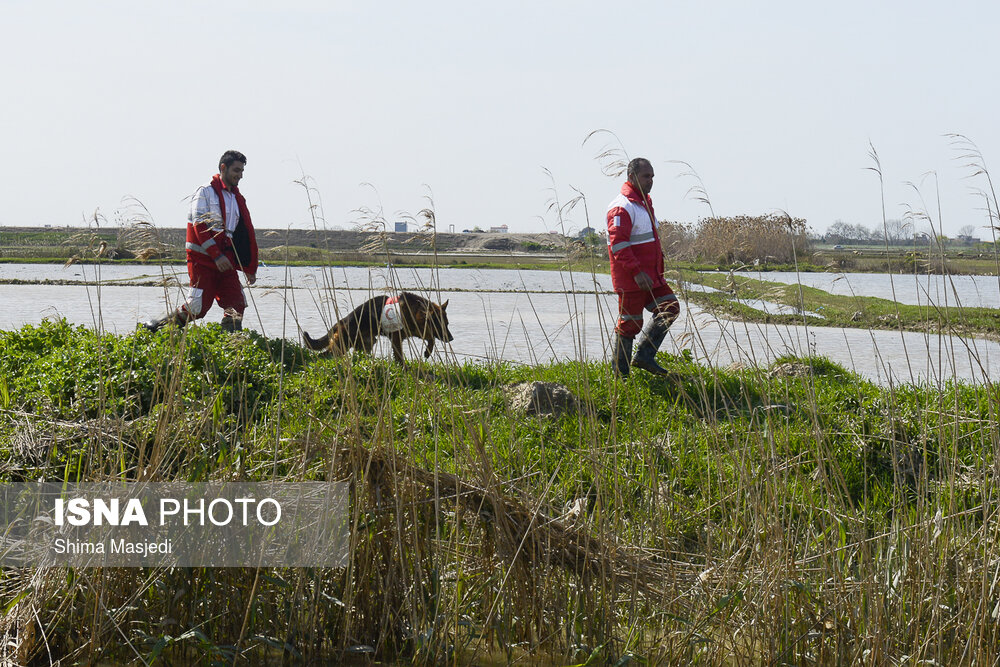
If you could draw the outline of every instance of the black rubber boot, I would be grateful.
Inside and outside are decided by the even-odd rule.
[[[242,315],[235,311],[231,311],[227,309],[222,318],[221,322],[221,326],[224,331],[231,333],[242,330]]]
[[[657,364],[655,356],[673,320],[667,320],[655,315],[647,324],[643,330],[643,338],[636,350],[635,356],[632,360],[631,365],[656,375],[667,375],[668,371]]]
[[[181,327],[187,325],[188,319],[185,312],[178,310],[157,319],[153,319],[139,324],[151,332],[155,332],[167,325],[173,323]]]
[[[634,339],[629,338],[625,338],[616,332],[613,341],[613,351],[612,366],[615,374],[623,378],[628,378],[630,370],[630,360],[632,353]]]

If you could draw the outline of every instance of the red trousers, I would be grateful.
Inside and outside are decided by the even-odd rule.
[[[221,273],[216,267],[188,261],[187,265],[190,282],[190,289],[188,298],[181,308],[188,312],[190,319],[198,319],[204,317],[215,300],[222,309],[233,309],[242,316],[246,307],[246,303],[238,273],[235,269]],[[235,266],[235,259],[231,259]]]
[[[669,286],[665,284],[646,291],[619,291],[619,315],[615,331],[624,338],[633,338],[641,331],[643,322],[643,309],[648,310],[655,315],[660,314],[668,315],[672,321],[680,314],[680,307],[678,299]]]

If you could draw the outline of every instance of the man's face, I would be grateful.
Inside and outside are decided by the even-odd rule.
[[[637,170],[631,179],[632,184],[640,190],[644,194],[649,194],[653,185],[654,171],[651,165],[647,164],[642,164]]]
[[[237,187],[243,175],[245,164],[236,160],[228,166],[220,163],[220,177],[224,184],[229,188],[233,188]]]

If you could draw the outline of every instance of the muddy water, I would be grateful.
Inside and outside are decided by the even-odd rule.
[[[302,330],[319,336],[341,315],[370,296],[391,288],[423,291],[436,300],[449,300],[448,312],[455,342],[437,348],[435,358],[493,360],[535,363],[558,359],[605,359],[617,307],[608,276],[540,271],[444,269],[394,270],[358,268],[323,269],[274,267],[261,269],[256,286],[249,290],[245,326],[270,336],[298,339]],[[1000,345],[991,342],[920,334],[821,327],[759,325],[722,321],[686,304],[663,349],[676,354],[687,348],[701,363],[725,366],[732,363],[767,364],[779,355],[815,353],[827,357],[877,382],[932,382],[953,378],[977,381],[1000,378]],[[100,269],[101,285],[0,285],[0,329],[12,329],[50,317],[64,317],[74,323],[118,333],[131,332],[137,322],[176,306],[183,299],[186,277],[181,266],[159,268],[117,266]],[[94,281],[97,275],[95,267],[0,264],[0,279]],[[216,306],[207,314],[207,321],[218,321],[222,313]],[[388,355],[388,345],[383,341],[376,353]],[[420,354],[415,344],[408,354]]]

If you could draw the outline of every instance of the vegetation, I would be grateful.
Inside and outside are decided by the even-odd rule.
[[[991,252],[995,244],[994,229],[965,225],[959,229],[957,237],[953,239],[936,232],[926,221],[922,229],[915,232],[913,220],[895,219],[886,219],[878,229],[872,229],[859,224],[850,224],[840,220],[835,221],[822,236],[824,242],[833,245],[863,245],[917,247],[930,247],[936,245]],[[979,238],[985,231],[986,241]]]
[[[694,225],[660,222],[660,237],[670,266],[682,269],[725,270],[749,264],[764,270],[833,271],[972,274],[996,275],[998,268],[997,254],[988,245],[890,245],[871,243],[840,248],[809,241],[802,230],[803,221],[776,216],[739,216],[731,218],[707,218]],[[601,272],[609,271],[604,240],[592,233],[587,243],[579,242],[562,247],[542,234],[514,241],[515,252],[480,247],[464,252],[451,241],[435,253],[425,234],[381,234],[373,245],[371,232],[296,232],[292,240],[285,231],[260,230],[262,262],[285,265],[383,265],[388,261],[395,265],[418,267],[446,266],[548,269],[564,267],[567,257],[581,266]],[[150,262],[184,264],[182,230],[153,230],[141,220],[126,227],[103,230],[67,229],[20,230],[0,227],[0,262],[107,262],[145,264]],[[435,245],[441,237],[468,237],[469,235],[435,235]],[[363,246],[378,246],[377,252],[361,250]],[[396,236],[412,237],[402,242]]]
[[[604,363],[573,362],[542,366],[411,363],[406,369],[379,358],[318,359],[289,342],[247,333],[228,336],[216,325],[115,336],[49,321],[0,334],[0,473],[4,480],[352,480],[352,557],[346,569],[204,569],[4,570],[0,584],[3,632],[22,662],[146,662],[315,661],[370,656],[421,663],[538,661],[620,664],[639,659],[655,664],[920,662],[991,664],[1000,658],[1000,633],[993,617],[997,603],[997,390],[991,386],[878,387],[822,359],[781,359],[770,368],[722,371],[697,365],[685,357],[662,359],[672,376],[615,381]],[[518,411],[507,398],[510,383],[536,380],[565,383],[579,399],[579,410],[543,418]]]
[[[742,321],[784,324],[804,324],[845,328],[892,329],[950,335],[975,336],[997,340],[1000,336],[1000,310],[993,308],[952,307],[947,308],[930,305],[905,305],[885,298],[839,295],[803,285],[779,283],[723,273],[703,273],[686,270],[677,272],[683,283],[701,284],[719,291],[714,292],[684,291],[685,297],[717,315]],[[758,300],[787,306],[797,312],[786,314],[768,313],[745,303]]]
[[[386,254],[397,264],[430,263],[436,252],[447,253],[438,259],[440,264],[483,261],[494,264],[520,263],[545,265],[559,259],[569,241],[562,236],[547,234],[430,234],[421,230],[415,233],[393,233],[385,231],[386,223],[381,220],[379,225],[367,224],[356,230],[287,230],[259,229],[257,235],[262,260],[271,263],[295,262],[317,264],[360,262],[368,265],[378,264]],[[181,263],[185,261],[184,228],[156,228],[138,203],[133,206],[139,211],[118,214],[126,220],[119,226],[106,226],[96,223],[89,227],[69,228],[0,228],[0,261],[48,260],[61,262],[72,257],[79,261],[130,261],[137,258]],[[366,247],[380,246],[381,253],[365,252]]]
[[[804,258],[805,263],[811,265],[807,270],[823,270],[834,271],[942,274],[997,275],[999,255],[992,250],[946,247],[931,248],[923,247],[909,249],[896,247],[887,249],[884,245],[880,247],[872,246],[857,246],[849,248],[814,247],[813,252]]]
[[[403,660],[415,663],[702,664],[994,664],[1000,661],[1000,605],[997,477],[1000,430],[994,384],[877,385],[822,358],[782,358],[767,367],[724,370],[695,364],[689,354],[660,359],[670,376],[614,379],[606,362],[577,361],[539,366],[411,362],[406,368],[374,357],[318,358],[292,343],[247,332],[228,336],[215,324],[118,336],[49,321],[0,334],[0,481],[271,481],[348,480],[351,485],[351,555],[347,568],[6,569],[0,572],[1,632],[8,662],[215,664]],[[990,312],[934,313],[881,300],[835,297],[817,290],[686,272],[752,262],[775,268],[927,271],[996,270],[995,258],[951,255],[946,248],[818,249],[805,246],[804,223],[781,216],[718,219],[714,214],[696,229],[665,224],[661,238],[681,276],[725,291],[689,297],[733,316],[760,317],[740,302],[755,297],[824,313],[826,323],[980,331],[993,326]],[[565,384],[576,397],[575,408],[552,417],[529,414],[512,397],[515,383],[536,381]],[[374,212],[359,262],[396,264],[388,222]],[[325,243],[285,237],[268,262],[329,261],[336,256]],[[110,248],[139,249],[138,238],[80,237],[74,261],[107,261]],[[556,261],[606,272],[604,250],[580,243]],[[433,266],[446,262],[429,208],[422,256]],[[562,218],[582,197],[551,208]]]
[[[794,263],[797,257],[806,256],[809,246],[805,220],[779,215],[719,217],[714,216],[700,220],[694,225],[671,223],[661,223],[661,239],[667,257],[673,259],[706,261],[729,266],[738,263]]]

